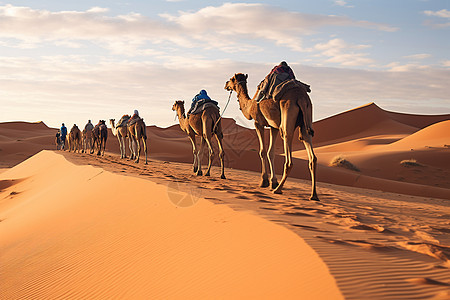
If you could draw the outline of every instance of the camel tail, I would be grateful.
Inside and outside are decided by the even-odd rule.
[[[222,118],[220,115],[216,115],[213,119],[213,126],[212,131],[218,138],[223,139],[223,135],[221,123]]]
[[[141,136],[145,139],[143,140],[147,140],[146,125],[144,121],[143,120],[142,118],[142,126],[140,128],[141,132]]]
[[[312,136],[310,137],[314,136],[314,132],[312,124],[312,103],[309,97],[305,92],[306,97],[300,97],[297,101],[298,105],[300,108],[303,115],[303,124],[300,126],[304,126],[305,132],[310,135]]]

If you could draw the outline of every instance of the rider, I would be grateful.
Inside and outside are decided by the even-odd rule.
[[[140,119],[139,113],[138,110],[135,109],[134,112],[133,116],[129,119],[127,123],[129,124],[127,125],[131,125],[135,123],[136,123],[137,120]]]
[[[92,131],[92,130],[94,127],[92,123],[91,124],[91,120],[88,120],[88,122],[85,126],[86,133],[88,131]]]
[[[187,114],[189,116],[191,112],[195,110],[197,103],[201,100],[211,101],[211,99],[207,94],[206,90],[202,89],[192,100],[192,103],[190,108]]]
[[[261,101],[265,96],[271,96],[272,93],[275,87],[282,82],[287,81],[285,80],[295,79],[294,73],[285,61],[282,61],[281,63],[273,67],[270,72],[258,86],[258,90],[257,97],[255,98],[257,102]]]
[[[66,128],[64,123],[62,123],[62,125],[60,129],[61,137],[60,136],[61,140],[61,149],[64,150],[65,150],[65,144],[67,133],[67,128]]]

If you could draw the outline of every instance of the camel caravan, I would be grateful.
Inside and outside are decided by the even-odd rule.
[[[248,75],[238,72],[225,83],[225,90],[230,91],[230,99],[233,91],[237,94],[237,99],[241,112],[249,120],[254,120],[254,125],[260,146],[259,154],[261,161],[261,188],[271,187],[273,193],[280,194],[293,166],[292,151],[292,144],[295,130],[299,128],[299,138],[304,144],[309,160],[309,169],[312,182],[310,200],[319,201],[316,189],[316,173],[317,159],[313,151],[312,140],[314,133],[312,126],[312,103],[309,96],[310,86],[297,80],[291,68],[284,61],[274,67],[268,75],[261,81],[253,98],[248,95],[247,79]],[[201,90],[192,100],[191,106],[186,114],[184,101],[177,99],[171,107],[178,117],[180,129],[186,133],[192,145],[193,160],[192,171],[199,176],[203,175],[202,164],[203,152],[206,144],[208,151],[208,165],[204,176],[210,176],[212,164],[215,154],[212,144],[214,137],[217,142],[219,151],[218,156],[220,163],[220,179],[226,179],[225,172],[223,137],[220,109],[217,102],[211,99],[205,90]],[[146,125],[136,109],[133,115],[123,115],[117,123],[113,119],[109,119],[113,135],[118,138],[121,159],[129,159],[139,163],[142,149],[145,155],[145,164],[147,164],[147,140]],[[100,120],[94,127],[90,120],[82,132],[75,124],[68,135],[64,123],[57,135],[57,149],[65,150],[67,143],[68,151],[104,155],[108,134],[107,127],[104,120]],[[276,177],[274,161],[275,151],[275,143],[279,134],[283,142],[285,159],[283,174],[279,182]],[[267,147],[264,135],[265,128],[269,128],[270,132],[269,143]],[[196,137],[200,137],[200,144],[197,145]],[[127,147],[131,153],[127,158]]]

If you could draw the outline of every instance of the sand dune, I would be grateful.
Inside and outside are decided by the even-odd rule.
[[[448,232],[450,208],[446,200],[398,195],[361,189],[346,188],[327,184],[318,184],[322,202],[308,201],[310,183],[293,179],[289,181],[283,195],[274,195],[267,189],[257,189],[260,174],[230,169],[227,180],[217,179],[218,169],[214,167],[211,178],[194,176],[187,164],[151,160],[147,166],[122,160],[115,155],[100,156],[44,151],[0,175],[0,249],[2,265],[0,277],[9,279],[0,283],[0,298],[193,298],[236,298],[371,299],[392,298],[403,299],[448,298],[450,243]]]
[[[172,202],[190,195],[173,188],[138,178],[119,175],[91,166],[74,166],[57,153],[44,151],[0,175],[0,248],[2,267],[0,271],[0,299],[34,298],[45,299],[63,298],[80,299],[131,298],[135,299],[154,298],[267,298],[342,299],[341,294],[327,267],[315,252],[297,235],[287,229],[249,213],[238,212],[226,206],[214,204],[204,199],[196,198],[194,206],[184,208],[177,206]]]
[[[436,147],[450,147],[450,120],[446,120],[429,126],[396,142],[390,146],[403,149],[412,149]]]

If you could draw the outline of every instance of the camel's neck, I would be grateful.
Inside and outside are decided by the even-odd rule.
[[[179,121],[180,127],[182,130],[187,132],[187,119],[184,113],[182,113],[181,109],[177,109],[177,114]]]
[[[114,136],[117,136],[118,130],[115,126],[115,122],[113,120],[111,123],[111,129]]]
[[[244,115],[248,120],[255,119],[255,116],[252,115],[252,112],[255,111],[254,107],[257,103],[254,101],[249,97],[246,84],[241,83],[243,84],[238,85],[237,88],[237,96],[239,100],[240,109]]]

